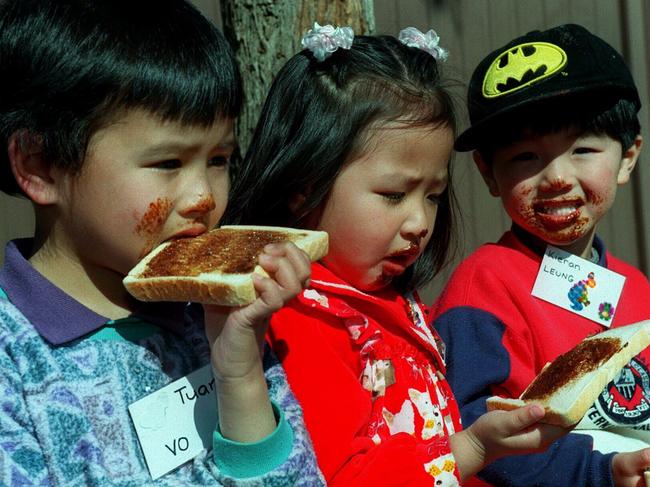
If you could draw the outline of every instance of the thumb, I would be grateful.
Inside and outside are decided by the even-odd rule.
[[[540,404],[529,404],[527,405],[512,411],[511,419],[508,423],[508,427],[511,428],[509,433],[515,433],[523,430],[536,423],[545,416],[545,410]]]

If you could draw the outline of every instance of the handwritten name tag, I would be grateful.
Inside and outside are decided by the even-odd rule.
[[[611,326],[625,281],[625,277],[582,258],[549,245],[546,250],[532,291],[532,295],[596,322],[606,327]]]
[[[212,446],[212,436],[218,421],[214,378],[209,364],[135,402],[129,406],[129,411],[145,457],[152,479],[156,479],[195,457],[204,449]]]

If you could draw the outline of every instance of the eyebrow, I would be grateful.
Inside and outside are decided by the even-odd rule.
[[[169,154],[196,150],[198,146],[194,144],[185,144],[181,142],[161,142],[163,143],[151,146],[142,151],[141,157],[148,158],[167,155]],[[220,142],[213,147],[212,150],[227,150],[232,151],[235,149],[236,145],[234,138]]]
[[[395,181],[398,180],[404,183],[409,186],[415,186],[421,182],[421,178],[404,175],[404,173],[398,171],[396,172],[388,172],[381,174],[381,179],[387,179]],[[444,176],[440,177],[436,177],[431,180],[433,187],[446,186],[449,181],[449,177],[448,172],[445,172]]]

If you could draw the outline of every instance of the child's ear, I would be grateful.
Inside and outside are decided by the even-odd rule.
[[[643,140],[641,135],[637,135],[632,145],[628,149],[624,151],[620,167],[617,178],[617,183],[620,185],[627,183],[636,164],[643,144]]]
[[[56,200],[56,188],[52,174],[52,169],[46,162],[43,157],[42,145],[39,136],[24,130],[13,133],[9,138],[8,145],[8,156],[12,172],[19,186],[28,198],[37,204],[42,205],[53,204]]]
[[[494,178],[491,165],[486,162],[478,151],[474,151],[472,154],[475,163],[480,173],[488,188],[491,195],[495,197],[499,197],[500,193],[495,179]]]
[[[320,220],[321,208],[319,207],[310,211],[306,211],[305,207],[305,203],[311,195],[311,187],[301,192],[295,193],[289,200],[288,207],[293,217],[293,225],[297,225],[301,228],[314,229]]]
[[[294,217],[301,217],[298,214],[302,209],[307,197],[304,193],[295,193],[290,199],[288,205],[289,209]]]

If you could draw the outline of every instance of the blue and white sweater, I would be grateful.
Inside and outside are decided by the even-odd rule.
[[[41,336],[23,314],[6,299],[0,298],[0,485],[27,486],[198,486],[316,486],[324,484],[313,454],[313,450],[302,420],[302,412],[288,385],[284,372],[274,356],[266,353],[265,368],[271,398],[280,415],[280,424],[264,449],[257,445],[237,445],[227,441],[230,456],[221,460],[205,450],[198,457],[155,481],[151,480],[128,410],[129,404],[209,363],[209,348],[200,325],[187,318],[181,335],[162,329],[141,338],[126,340],[105,339],[100,335],[81,338],[59,346],[52,345]],[[247,470],[248,465],[228,465],[229,462],[250,462],[258,467],[268,461],[271,470],[250,479],[225,475],[224,471]],[[277,459],[277,445],[272,445],[275,436],[282,436],[289,456],[277,466],[265,456],[265,452]]]

